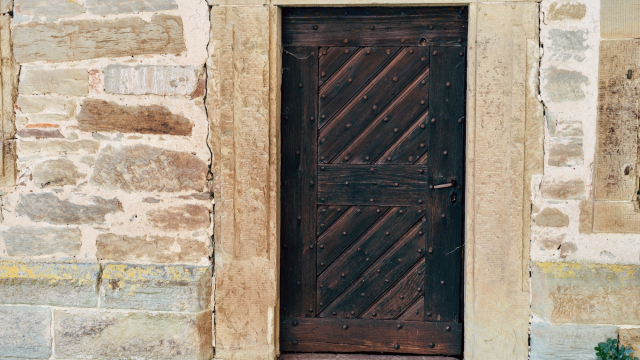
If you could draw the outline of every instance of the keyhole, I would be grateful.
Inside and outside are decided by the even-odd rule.
[[[451,203],[455,203],[457,200],[457,194],[458,193],[454,192],[451,194],[450,201],[451,199]]]
[[[427,40],[424,38],[423,37],[420,41],[420,46],[426,46]]]

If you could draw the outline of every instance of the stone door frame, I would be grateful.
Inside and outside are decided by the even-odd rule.
[[[359,0],[357,6],[468,5],[469,29],[467,75],[467,108],[464,319],[465,323],[464,359],[527,359],[529,320],[529,241],[531,206],[531,176],[542,173],[543,156],[543,108],[538,100],[539,34],[538,4],[534,1],[382,0]],[[210,0],[212,29],[209,47],[207,109],[210,122],[210,141],[213,157],[213,190],[215,198],[214,339],[215,359],[276,359],[278,352],[279,214],[280,135],[281,27],[280,6],[354,6],[354,0]]]

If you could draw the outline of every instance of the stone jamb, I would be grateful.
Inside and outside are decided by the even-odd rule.
[[[530,176],[542,173],[542,112],[537,98],[539,57],[538,20],[538,4],[534,1],[520,1],[364,0],[356,3],[363,6],[444,5],[469,5],[469,36],[468,55],[466,193],[465,254],[465,359],[526,359],[528,355],[529,301],[529,260]],[[353,6],[355,2],[346,0],[270,0],[224,0],[213,0],[211,49],[208,104],[214,160],[214,174],[216,205],[216,232],[215,293],[216,312],[221,303],[226,308],[223,317],[216,313],[215,330],[216,359],[275,359],[278,353],[279,209],[280,134],[279,122],[281,67],[280,6]],[[250,93],[245,82],[265,80],[261,88],[267,91],[268,104],[258,104],[259,111],[269,118],[259,120],[268,123],[268,133],[257,134],[269,143],[264,148],[254,149],[256,160],[268,158],[267,178],[259,174],[263,169],[256,166],[253,173],[239,175],[231,163],[239,164],[234,148],[225,147],[224,142],[242,134],[243,121],[235,115],[227,120],[225,112],[240,111]],[[256,210],[239,204],[248,194],[230,190],[247,183],[260,190],[251,194],[267,214],[264,236],[267,243],[251,266],[240,248],[243,224],[237,216],[249,216]],[[254,23],[244,26],[229,18],[262,11],[268,12],[269,24]],[[246,77],[244,71],[251,66],[264,66],[269,80]],[[266,284],[276,287],[256,300],[252,287],[263,289]],[[259,46],[260,36],[256,28],[267,30],[269,44],[264,48]],[[245,58],[240,52],[248,49],[259,57]],[[255,311],[267,314],[266,318],[251,318]],[[215,38],[225,30],[225,38]]]

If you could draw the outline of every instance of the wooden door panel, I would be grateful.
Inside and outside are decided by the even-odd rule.
[[[422,221],[425,213],[423,209],[400,207],[376,208],[384,213],[351,247],[346,250],[332,263],[319,267],[318,287],[317,291],[318,297],[318,305],[320,311],[332,301],[360,276],[367,268],[373,264],[397,241],[413,226],[422,226]],[[324,251],[322,247],[318,250],[320,254]],[[332,239],[338,241],[341,239]]]
[[[284,43],[298,45],[284,47],[282,93],[281,282],[280,341],[281,351],[312,352],[375,352],[404,354],[461,355],[462,339],[461,294],[463,242],[465,91],[465,8],[408,9],[399,8],[283,9]],[[339,11],[355,16],[353,25],[346,23]],[[326,23],[335,23],[336,29],[327,30]],[[310,35],[305,42],[298,34]]]

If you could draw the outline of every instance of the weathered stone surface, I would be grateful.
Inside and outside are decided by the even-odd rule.
[[[0,0],[0,13],[4,14],[13,11],[13,0]]]
[[[584,159],[583,150],[583,143],[581,138],[570,138],[564,139],[552,140],[550,145],[548,162],[550,166],[569,167],[583,164]]]
[[[97,237],[96,243],[97,249],[96,257],[100,260],[122,261],[135,260],[142,260],[157,263],[183,263],[188,262],[195,263],[207,258],[212,255],[211,247],[206,243],[195,240],[182,238],[155,236],[133,236],[110,234],[102,234]]]
[[[549,58],[554,60],[565,61],[573,59],[574,60],[580,62],[584,61],[586,57],[586,52],[589,48],[587,43],[588,35],[588,31],[578,30],[571,30],[551,29],[548,34],[550,43],[544,45],[549,46]]]
[[[598,98],[597,109],[598,113],[596,135],[595,167],[593,184],[595,200],[626,201],[636,200],[638,189],[638,140],[639,125],[638,120],[638,98],[640,98],[640,77],[632,75],[630,79],[619,74],[627,74],[630,69],[634,74],[640,67],[640,39],[628,39],[630,40],[601,41],[598,74]],[[640,10],[640,2],[635,6]]]
[[[640,356],[640,328],[633,328],[631,329],[619,329],[619,340],[620,344],[627,347],[631,346],[634,351],[634,356]]]
[[[207,206],[188,204],[162,209],[157,209],[149,211],[147,214],[148,219],[151,224],[160,229],[167,231],[176,231],[195,230],[205,228],[210,225],[210,212]]]
[[[84,178],[86,175],[79,172],[73,162],[67,159],[62,158],[58,159],[52,160],[47,160],[34,165],[32,169],[33,179],[36,186],[41,188],[57,186],[76,185],[80,179]]]
[[[99,142],[91,140],[79,140],[75,141],[61,140],[42,140],[38,141],[20,141],[18,147],[21,153],[35,154],[39,153],[52,154],[56,155],[61,154],[96,154],[99,148]]]
[[[583,179],[578,179],[566,180],[568,181],[549,179],[545,178],[541,185],[541,191],[543,196],[549,199],[568,200],[584,199],[585,185]]]
[[[54,310],[54,336],[56,340],[56,357],[61,358],[79,358],[121,359],[128,358],[163,360],[176,360],[180,359],[207,360],[213,358],[212,335],[212,316],[210,310],[197,314],[161,313],[154,314],[145,312],[116,313],[80,310]]]
[[[145,94],[170,95],[182,95],[187,96],[191,95],[196,91],[199,81],[203,74],[203,69],[190,66],[153,66],[147,65],[127,66],[119,64],[112,64],[104,67],[104,85],[106,93],[144,95]]]
[[[148,12],[154,12],[173,9],[178,9],[175,0],[85,0],[85,5],[92,14],[104,15],[113,14],[131,13]]]
[[[579,3],[560,3],[556,2],[552,3],[547,14],[547,18],[552,21],[569,20],[580,20],[584,18],[586,14],[587,8],[585,4]]]
[[[585,201],[580,202],[579,206],[580,210],[580,215],[579,232],[582,234],[589,234],[593,233],[593,220],[594,210],[593,212],[594,204],[592,201]]]
[[[2,163],[3,171],[0,177],[0,186],[8,187],[16,184],[16,140],[11,140],[9,141],[4,141],[2,144]],[[0,222],[2,218],[0,213]]]
[[[89,76],[87,69],[56,69],[46,70],[27,67],[23,67],[20,73],[19,89],[19,93],[23,95],[52,94],[56,94],[74,96],[85,96],[88,94]]]
[[[597,360],[594,348],[601,342],[606,342],[607,338],[617,339],[618,335],[618,329],[616,326],[600,325],[552,324],[539,322],[532,322],[531,327],[531,349],[530,360],[548,360],[552,359],[557,360]]]
[[[81,14],[86,11],[81,2],[77,2],[73,0],[14,0],[14,14],[15,22],[18,23],[30,21],[55,21],[61,18],[76,16]]]
[[[26,216],[33,221],[42,221],[54,224],[80,224],[101,223],[105,223],[105,215],[123,211],[122,205],[117,198],[110,199],[106,199],[96,196],[87,198],[89,204],[85,205],[77,204],[70,201],[62,200],[52,193],[29,193],[25,194],[21,194],[16,210],[17,216]]]
[[[607,324],[617,324],[640,325],[640,265],[622,265],[614,264],[535,262],[532,268],[532,313],[554,323]]]
[[[535,220],[536,225],[540,226],[553,227],[564,227],[569,225],[569,217],[561,211],[557,209],[551,208],[545,208],[540,212],[536,215]]]
[[[397,355],[376,355],[354,354],[340,354],[318,353],[301,353],[297,354],[293,353],[284,353],[277,358],[280,360],[457,360],[451,357],[429,356],[419,356],[411,355],[407,356]]]
[[[212,277],[210,267],[204,267],[177,265],[169,265],[163,266],[147,265],[109,264],[104,267],[100,291],[101,307],[106,308],[138,309],[151,310],[200,312],[208,308],[211,302]]]
[[[22,304],[85,307],[96,307],[98,300],[98,279],[100,271],[99,265],[94,263],[66,263],[44,262],[10,261],[0,261],[0,303],[9,304]]]
[[[595,202],[593,210],[593,233],[621,233],[640,234],[640,210],[637,202]]]
[[[40,307],[24,307],[20,306],[6,307],[0,306],[0,346],[0,358],[5,359],[48,359],[52,354],[51,321],[51,309]]]
[[[69,120],[75,116],[76,104],[74,100],[57,97],[47,96],[21,96],[18,97],[16,104],[20,111],[24,114],[33,114],[45,112],[45,113],[50,114],[60,115],[62,120]]]
[[[39,139],[56,138],[65,138],[58,129],[54,130],[36,129],[32,128],[33,129],[23,129],[18,131],[16,135],[21,138],[26,138],[31,137]]]
[[[59,227],[37,227],[23,226],[17,225],[4,230],[0,231],[0,235],[5,244],[8,256],[31,256],[50,255],[58,253],[62,253],[75,257],[78,253],[82,244],[81,236],[82,236],[81,230],[77,228]]]
[[[5,13],[0,16],[0,51],[2,60],[0,65],[1,83],[1,94],[0,101],[2,105],[0,110],[2,131],[2,140],[6,140],[13,139],[16,131],[14,106],[18,93],[17,89],[20,67],[16,62],[13,55],[12,32],[12,18],[11,14]]]
[[[601,3],[600,13],[601,31],[601,37],[608,39],[621,39],[640,38],[640,21],[637,20],[640,18],[640,8],[638,0],[603,0]]]
[[[142,145],[115,147],[108,145],[100,151],[92,178],[91,183],[107,190],[121,189],[127,191],[155,191],[174,192],[191,190],[196,191],[202,191],[206,184],[207,167],[204,161],[189,153],[168,150]]]
[[[576,101],[585,99],[585,92],[584,88],[588,85],[589,81],[587,76],[577,71],[565,70],[554,67],[551,67],[543,70],[543,97],[551,101],[557,102],[572,101]]]
[[[95,132],[110,132],[156,134],[183,135],[191,135],[193,125],[188,119],[183,116],[171,113],[166,107],[157,105],[145,106],[126,106],[115,103],[97,99],[88,98],[83,101],[80,113],[77,118],[80,131]]]
[[[149,23],[137,17],[101,21],[91,20],[65,21],[54,23],[30,23],[14,26],[14,54],[17,62],[47,61],[62,62],[104,57],[117,57],[150,54],[174,54],[186,51],[183,35],[182,22],[181,17],[161,14],[156,14]]]

